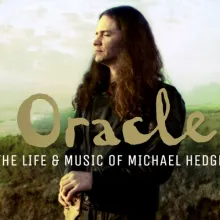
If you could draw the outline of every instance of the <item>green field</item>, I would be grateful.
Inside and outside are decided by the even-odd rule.
[[[58,204],[57,200],[59,180],[62,174],[63,168],[63,156],[66,149],[64,132],[67,126],[67,117],[74,117],[72,110],[67,110],[61,113],[61,134],[57,141],[51,146],[47,148],[39,148],[28,145],[19,134],[15,136],[10,135],[0,138],[0,155],[17,155],[17,166],[3,166],[1,157],[0,184],[0,193],[1,197],[0,204],[0,219],[4,220],[8,219],[47,220],[59,220],[63,219],[62,207]],[[220,219],[220,169],[218,165],[214,166],[188,166],[184,165],[183,158],[188,154],[220,155],[220,113],[218,108],[210,108],[204,107],[199,110],[204,114],[205,118],[204,122],[198,130],[201,134],[206,135],[212,131],[217,129],[218,133],[209,142],[203,143],[197,143],[188,137],[183,141],[180,148],[179,155],[182,161],[182,166],[176,167],[171,177],[161,188],[161,198],[160,209],[158,213],[158,219],[177,219],[181,220],[214,219]],[[43,166],[39,165],[27,167],[22,166],[22,159],[23,155],[47,155],[47,166]],[[53,124],[52,116],[49,115],[42,120],[35,122],[33,126],[40,132],[48,132],[51,128]],[[59,155],[60,161],[59,166],[51,166],[51,159],[53,155]],[[190,113],[198,110],[195,108],[188,108],[187,113],[187,118]]]

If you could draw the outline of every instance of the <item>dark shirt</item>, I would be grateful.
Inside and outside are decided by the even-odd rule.
[[[91,108],[84,116],[90,122],[89,126],[80,126],[76,131],[76,143],[75,150],[70,149],[68,153],[73,154],[82,154],[103,155],[104,159],[103,167],[96,166],[90,167],[93,174],[93,188],[85,193],[89,200],[91,209],[101,212],[103,216],[107,213],[112,213],[115,215],[128,216],[122,219],[135,219],[130,216],[144,216],[146,217],[136,219],[146,219],[150,215],[154,216],[159,206],[159,191],[160,185],[166,182],[170,177],[174,168],[173,166],[139,166],[135,165],[129,166],[126,160],[119,166],[112,166],[108,164],[108,155],[123,155],[123,157],[130,155],[146,155],[144,154],[164,156],[167,158],[171,155],[176,155],[179,149],[180,143],[175,146],[168,146],[161,140],[159,132],[155,133],[150,140],[145,143],[135,146],[124,142],[122,132],[122,124],[117,115],[114,114],[111,107],[111,95],[114,90],[114,83],[106,91],[96,95],[93,100]],[[170,112],[166,121],[167,131],[175,138],[182,135],[186,115],[185,104],[181,96],[174,86],[164,84],[163,86],[167,91],[170,104]],[[115,134],[121,141],[117,146],[95,146],[92,139],[98,134],[103,131],[103,127],[98,124],[92,126],[91,121],[97,119],[103,119],[109,122]],[[141,133],[146,134],[148,130],[151,121],[156,120],[152,117],[147,115],[143,120],[143,122],[137,123],[137,128]],[[76,170],[76,167],[68,167],[67,172],[71,170]],[[86,170],[83,167],[77,169]],[[80,117],[83,115],[79,113]]]

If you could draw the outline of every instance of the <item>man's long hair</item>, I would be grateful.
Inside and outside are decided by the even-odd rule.
[[[118,115],[121,120],[131,118],[138,116],[141,117],[143,113],[143,104],[148,105],[154,105],[158,89],[159,83],[165,81],[165,77],[162,72],[163,68],[163,63],[148,21],[145,18],[138,10],[130,6],[120,6],[118,7],[111,8],[105,11],[100,15],[99,19],[104,15],[108,16],[114,19],[118,27],[122,32],[122,40],[125,50],[119,54],[117,62],[119,66],[117,73],[117,79],[115,89],[112,98],[113,108],[114,112]],[[92,99],[93,94],[97,92],[106,91],[110,84],[110,71],[108,67],[102,64],[94,62],[94,56],[88,71],[84,75],[82,83],[78,87],[75,98],[73,101],[73,106],[82,110],[85,110],[89,105]]]

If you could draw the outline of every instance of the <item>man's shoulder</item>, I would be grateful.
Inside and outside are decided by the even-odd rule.
[[[174,106],[175,106],[182,110],[184,113],[185,115],[186,107],[185,102],[182,96],[182,95],[178,89],[173,85],[163,82],[163,84],[162,82],[160,88],[164,88],[166,90],[168,97],[171,107]]]
[[[170,96],[174,97],[174,96],[183,100],[184,102],[182,95],[178,89],[173,85],[163,82],[161,82],[159,89],[164,88],[167,92],[168,96]]]
[[[169,92],[175,92],[179,93],[178,89],[173,85],[170,84],[165,82],[160,82],[160,87],[158,88],[164,88]]]

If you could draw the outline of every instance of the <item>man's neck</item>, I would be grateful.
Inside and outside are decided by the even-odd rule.
[[[110,67],[109,65],[110,73],[110,82],[112,83],[116,81],[117,74],[117,70],[116,65],[111,65]]]

